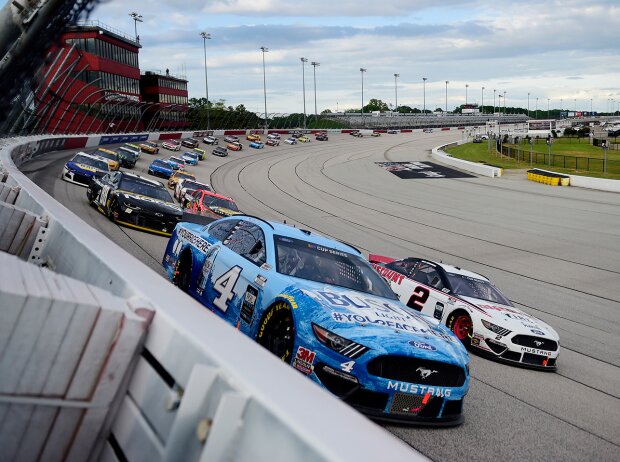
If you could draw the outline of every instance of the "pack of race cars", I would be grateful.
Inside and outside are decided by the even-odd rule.
[[[182,154],[152,160],[147,173],[167,179],[177,205],[162,182],[118,169],[132,166],[118,151],[98,150],[90,154],[78,153],[66,164],[61,178],[87,187],[87,200],[111,220],[129,227],[169,236],[162,264],[171,282],[301,373],[369,417],[380,420],[428,425],[458,425],[464,421],[463,402],[471,380],[468,350],[507,364],[541,370],[556,371],[560,348],[558,334],[551,326],[514,306],[508,298],[484,276],[455,266],[414,257],[398,259],[376,255],[365,258],[358,249],[348,244],[301,229],[243,214],[232,199],[216,193],[208,184],[199,182],[188,167],[205,158],[193,141],[182,145],[195,145],[193,155]],[[249,135],[250,147],[278,146],[281,136],[268,136],[264,143],[259,135]],[[222,149],[216,137],[206,137],[204,143]],[[149,142],[142,152],[159,152],[157,144]],[[187,213],[207,219],[198,225]],[[224,138],[224,144],[240,144],[238,139]],[[301,136],[287,138],[294,145]]]

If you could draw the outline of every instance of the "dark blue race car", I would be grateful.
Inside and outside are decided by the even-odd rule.
[[[109,167],[106,159],[96,156],[88,154],[83,152],[79,152],[70,160],[64,166],[61,178],[66,181],[84,186],[87,186],[94,177],[101,177],[109,172]]]
[[[172,282],[296,369],[367,415],[380,420],[439,425],[457,425],[463,421],[462,403],[469,386],[469,356],[460,341],[444,326],[434,319],[420,314],[401,303],[385,281],[355,248],[310,232],[253,217],[239,215],[214,221],[207,226],[191,223],[178,223],[167,245],[163,265]]]
[[[152,175],[168,178],[172,175],[175,170],[174,169],[170,162],[160,159],[156,159],[148,166],[148,173]]]

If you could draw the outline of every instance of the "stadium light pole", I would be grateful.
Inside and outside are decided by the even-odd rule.
[[[314,92],[314,96],[315,116],[315,122],[318,122],[317,104],[316,91],[316,67],[321,65],[320,64],[319,62],[310,62],[313,67],[313,72]]]
[[[469,104],[468,103],[468,89],[469,85],[467,84],[465,84],[465,105]]]
[[[590,103],[590,117],[592,117],[593,111],[593,100],[591,97],[590,101],[591,105]]]
[[[264,91],[264,116],[265,118],[264,123],[264,127],[265,133],[267,130],[267,109],[266,88],[266,84],[265,61],[265,53],[269,51],[268,47],[263,46],[259,48],[262,52],[263,75]]]
[[[493,114],[495,114],[496,100],[496,89],[493,89]]]
[[[447,102],[447,96],[449,80],[448,82],[446,79],[445,84],[445,114],[447,115],[448,112],[447,107],[448,107]]]
[[[363,114],[363,109],[364,103],[363,105],[364,99],[363,93],[364,85],[364,73],[368,70],[365,68],[360,68],[361,78],[361,109],[362,125],[364,121],[363,117],[364,113]]]
[[[483,85],[481,88],[481,105],[482,113],[484,116],[484,92],[485,88]]]
[[[506,93],[508,92],[504,91],[503,93],[504,109],[504,115],[506,115]]]
[[[211,38],[210,34],[203,31],[199,34],[203,37],[204,59],[205,79],[206,101],[207,126],[207,130],[210,130],[210,109],[209,104],[208,81],[207,61],[206,48],[206,41]]]
[[[139,37],[137,33],[137,22],[143,22],[143,16],[136,12],[132,12],[128,15],[134,20],[134,26],[135,36],[136,42],[139,42]]]
[[[548,97],[548,119],[550,119],[550,100]]]
[[[427,80],[427,78],[425,77],[422,78],[423,82],[423,114],[425,114],[425,84]]]
[[[303,128],[306,129],[307,122],[306,119],[306,109],[305,88],[305,63],[309,61],[308,60],[307,58],[301,57],[300,60],[302,64],[302,78],[303,98],[303,102],[304,120],[304,124]]]
[[[398,114],[398,102],[397,83],[397,78],[400,77],[400,74],[395,73],[394,75],[395,83],[395,95],[396,111]]]
[[[530,116],[530,92],[528,92],[527,97],[527,111],[528,119]]]

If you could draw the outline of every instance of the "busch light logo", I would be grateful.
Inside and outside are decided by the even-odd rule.
[[[435,347],[429,344],[423,342],[419,342],[414,340],[413,341],[409,341],[409,344],[414,347],[420,349],[428,351],[436,351]]]

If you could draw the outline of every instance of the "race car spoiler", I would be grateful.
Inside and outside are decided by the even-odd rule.
[[[197,223],[195,224],[208,225],[216,219],[210,216],[205,216],[198,214],[191,213],[184,210],[183,216],[181,221],[184,222]]]
[[[386,264],[395,261],[395,259],[390,257],[373,254],[369,254],[369,258],[368,259],[370,263]]]

